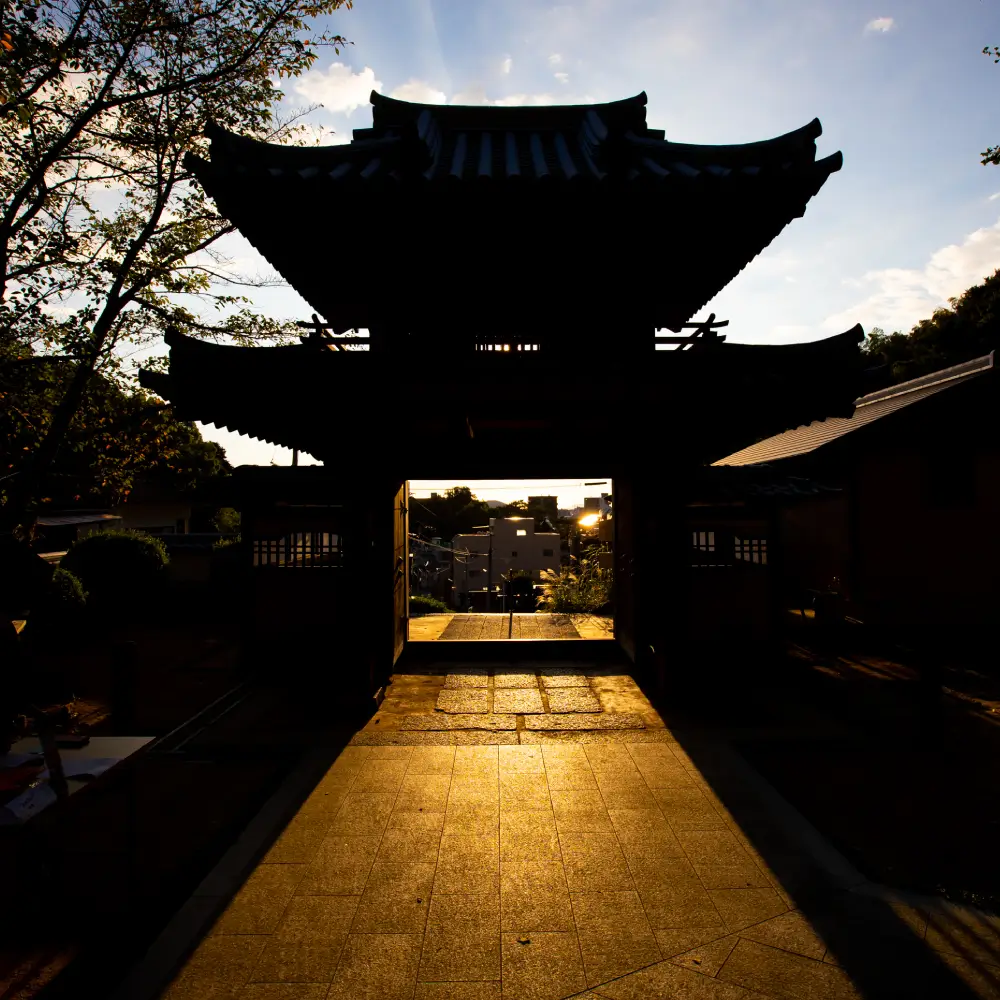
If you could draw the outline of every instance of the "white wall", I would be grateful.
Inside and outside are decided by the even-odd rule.
[[[491,519],[493,548],[492,580],[495,587],[501,585],[503,576],[513,569],[530,571],[535,581],[539,581],[543,569],[559,570],[560,562],[560,535],[556,532],[535,532],[534,519],[530,518],[503,518]],[[451,546],[458,551],[467,550],[471,553],[466,559],[456,555],[453,578],[456,594],[485,589],[487,585],[488,554],[491,535],[483,534],[455,535]]]

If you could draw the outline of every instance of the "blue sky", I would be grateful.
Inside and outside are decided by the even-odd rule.
[[[309,120],[336,133],[325,141],[348,141],[351,129],[370,125],[369,90],[417,100],[462,103],[572,103],[618,99],[646,90],[648,123],[676,141],[715,143],[751,141],[774,136],[820,117],[825,133],[818,141],[820,156],[842,150],[845,168],[833,176],[807,210],[706,309],[730,320],[729,339],[746,342],[792,342],[816,339],[860,324],[904,330],[1000,266],[1000,168],[980,166],[978,152],[1000,140],[1000,68],[980,51],[1000,39],[1000,4],[995,0],[913,0],[890,2],[783,0],[586,0],[555,5],[524,0],[356,0],[355,7],[330,19],[328,27],[354,41],[339,57],[325,51],[313,71],[284,87],[290,104],[325,104]],[[287,452],[207,428],[205,435],[222,441],[235,462],[288,462]],[[304,317],[312,311],[290,290],[267,290],[257,305],[278,315]],[[225,248],[249,270],[268,269],[237,237]],[[343,233],[343,252],[350,253],[350,232]],[[662,240],[683,240],[683,235],[663,232]]]

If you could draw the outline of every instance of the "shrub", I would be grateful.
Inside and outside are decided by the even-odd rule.
[[[558,571],[543,570],[541,574],[542,594],[537,602],[540,610],[559,613],[593,613],[607,606],[611,601],[613,575],[611,570],[604,570],[592,562],[584,559],[579,561],[578,566],[563,566]]]
[[[222,538],[213,543],[213,549],[217,550],[229,548],[240,545],[242,543],[241,534],[236,534],[232,536]]]
[[[64,567],[60,566],[54,569],[43,603],[54,607],[63,608],[69,611],[77,611],[82,610],[86,602],[87,594],[80,579],[72,572]]]
[[[223,534],[228,535],[239,534],[241,527],[241,513],[232,507],[224,507],[217,510],[212,520],[213,525],[217,531]]]
[[[410,616],[430,613],[448,612],[452,610],[443,602],[434,598],[418,595],[414,595],[409,598]]]
[[[149,597],[161,581],[169,559],[164,543],[159,539],[140,532],[121,530],[96,533],[75,542],[61,561],[62,568],[77,576],[89,593],[90,597],[98,603],[115,602],[130,605]]]

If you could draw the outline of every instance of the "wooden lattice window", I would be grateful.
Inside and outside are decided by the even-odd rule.
[[[339,534],[323,531],[298,531],[275,537],[260,537],[253,540],[253,566],[260,568],[334,568],[342,566],[342,553]]]
[[[735,537],[734,542],[734,556],[737,561],[747,562],[762,565],[767,565],[767,538],[745,538]]]
[[[693,531],[693,546],[697,551],[706,553],[715,551],[715,531],[696,531]]]
[[[725,558],[720,548],[717,544],[716,534],[715,530],[692,530],[692,542],[691,565],[696,567],[707,568],[716,568],[730,566],[732,562]]]

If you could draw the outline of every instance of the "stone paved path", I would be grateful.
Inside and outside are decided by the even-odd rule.
[[[581,637],[570,616],[544,613],[518,614],[473,614],[466,613],[455,615],[440,635],[440,640],[462,640],[466,641],[520,639],[577,639]]]
[[[525,624],[515,637],[524,638],[577,638],[610,640],[614,638],[613,619],[609,616],[586,614],[574,614],[568,616],[577,634],[563,635],[555,632],[550,635],[535,634],[528,635],[529,631],[536,626],[544,632],[543,618],[550,617],[544,612],[525,617],[536,619],[535,625]],[[443,633],[454,619],[471,617],[465,613],[432,613],[412,617],[408,624],[408,637],[410,641],[437,641],[444,638]],[[502,631],[502,635],[485,635],[481,633],[473,638],[499,638],[506,639],[506,624],[501,630],[499,625],[494,625],[491,631]],[[506,616],[497,614],[490,617],[506,620]]]
[[[396,677],[378,714],[344,749],[164,994],[165,1000],[232,997],[241,1000],[558,1000],[569,997],[612,1000],[718,1000],[1000,997],[1000,918],[882,890],[831,860],[717,736],[669,730],[627,674],[573,663],[554,671],[538,664],[497,665]],[[631,715],[642,729],[561,728],[574,714],[444,713],[434,710],[441,696],[525,691],[524,676],[536,677],[535,693],[591,692],[601,708],[589,720]],[[462,717],[478,728],[425,728]]]

